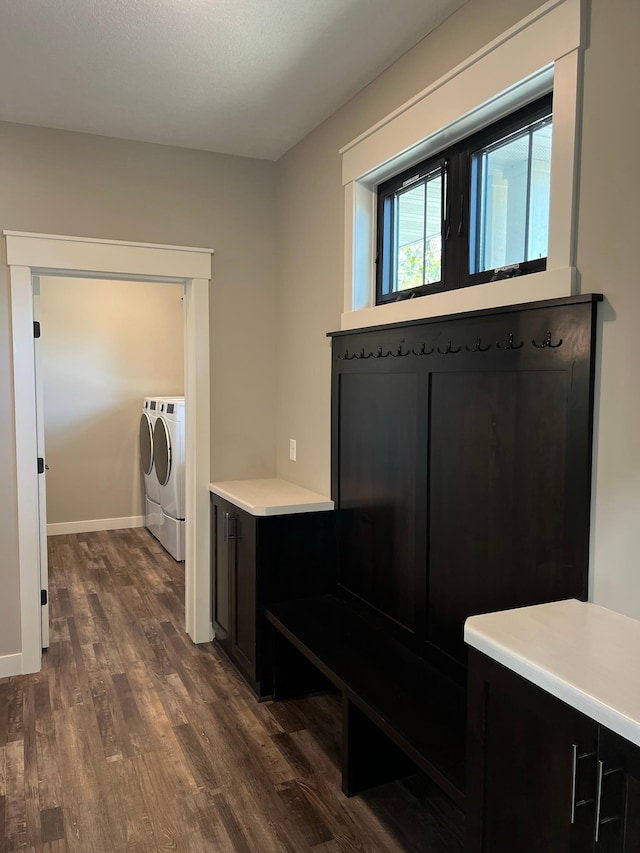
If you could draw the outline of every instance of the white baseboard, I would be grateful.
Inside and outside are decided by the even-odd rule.
[[[0,678],[3,678],[22,674],[22,653],[17,653],[15,654],[0,656]]]
[[[140,527],[145,525],[145,516],[87,520],[73,522],[55,523],[47,524],[47,535],[52,536],[64,534],[85,533],[90,532]]]

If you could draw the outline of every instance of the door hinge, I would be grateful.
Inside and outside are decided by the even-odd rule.
[[[41,606],[43,606],[47,605],[48,601],[48,594],[46,589],[41,589]]]
[[[40,457],[38,457],[37,462],[37,466],[38,474],[40,474],[44,473],[45,469],[45,465],[44,458]]]
[[[34,329],[34,338],[40,338],[41,334],[41,326],[39,321],[34,321],[33,325]]]

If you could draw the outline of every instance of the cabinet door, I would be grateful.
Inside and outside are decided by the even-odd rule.
[[[231,612],[232,616],[231,635],[232,653],[249,679],[254,682],[256,675],[256,549],[256,520],[249,514],[236,509],[230,514],[228,536],[230,546],[231,574]]]
[[[602,726],[599,733],[596,798],[595,853],[638,853],[640,849],[640,749]]]
[[[214,627],[216,640],[224,643],[229,637],[231,632],[230,613],[230,568],[228,538],[228,528],[229,510],[223,501],[212,498],[211,505],[211,526],[214,536],[212,551],[212,591],[213,595],[212,608]]]
[[[470,661],[467,801],[468,851],[487,853],[586,853],[593,850],[594,834],[597,728],[595,723],[524,680],[474,652]]]

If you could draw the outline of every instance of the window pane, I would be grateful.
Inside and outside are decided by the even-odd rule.
[[[408,189],[397,193],[395,203],[396,240],[395,291],[401,291],[440,281],[442,243],[441,232],[442,222],[441,171],[438,170],[421,183]]]
[[[548,256],[548,231],[550,200],[550,174],[552,129],[550,123],[535,130],[533,134],[532,150],[529,231],[527,261]]]
[[[479,209],[475,262],[470,269],[472,273],[546,257],[547,253],[551,147],[551,119],[542,125],[537,125],[516,136],[489,147],[474,155],[474,168],[479,177],[475,201]]]
[[[397,230],[397,241],[396,290],[400,291],[423,285],[424,265],[424,220],[425,198],[425,184],[421,184],[396,196],[397,212],[396,216]]]

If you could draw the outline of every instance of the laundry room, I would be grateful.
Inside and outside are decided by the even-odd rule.
[[[139,427],[145,397],[182,399],[184,392],[184,344],[183,289],[182,285],[51,277],[41,277],[39,302],[41,331],[37,353],[41,390],[38,416],[42,415],[47,468],[46,485],[47,534],[51,535],[146,526],[145,485],[140,462]]]

